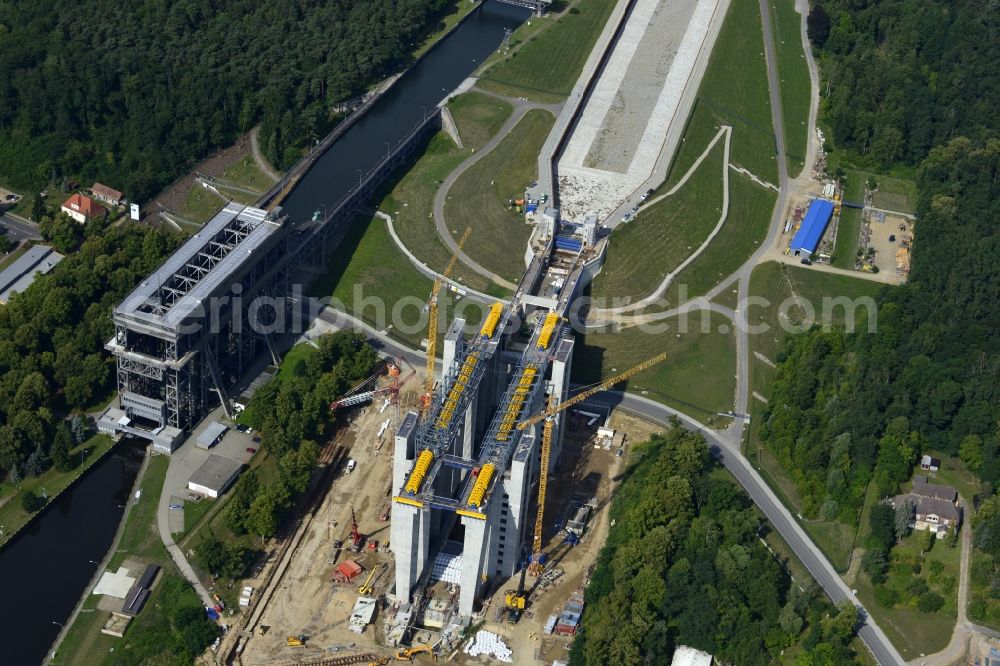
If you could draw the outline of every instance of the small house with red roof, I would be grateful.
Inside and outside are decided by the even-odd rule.
[[[82,194],[77,193],[73,195],[61,206],[61,210],[73,219],[81,224],[86,222],[87,220],[106,215],[107,210],[96,201]]]

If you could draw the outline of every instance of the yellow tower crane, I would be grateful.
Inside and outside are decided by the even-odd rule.
[[[547,486],[547,480],[554,423],[554,416],[565,409],[581,402],[593,395],[631,377],[640,372],[661,362],[667,358],[667,353],[661,353],[643,362],[620,374],[614,376],[576,394],[556,406],[554,395],[550,394],[547,409],[516,425],[521,431],[544,420],[538,492],[538,502],[534,534],[533,549],[529,570],[533,575],[539,575],[544,568],[542,560],[542,532]]]
[[[434,384],[438,320],[438,296],[444,282],[450,275],[456,263],[463,246],[471,233],[471,227],[467,227],[457,245],[456,251],[452,256],[443,273],[435,280],[432,290],[429,304],[428,337],[426,364],[425,393],[423,400],[423,409],[429,407]]]

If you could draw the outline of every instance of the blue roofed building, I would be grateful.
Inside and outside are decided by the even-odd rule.
[[[833,202],[823,199],[816,199],[811,203],[799,229],[794,236],[790,244],[790,249],[793,254],[808,257],[815,253],[822,237],[832,217],[834,206]]]

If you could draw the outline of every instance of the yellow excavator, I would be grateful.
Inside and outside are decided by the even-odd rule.
[[[287,646],[292,647],[304,647],[306,644],[306,637],[303,635],[291,635],[286,638],[286,642]]]
[[[433,661],[437,661],[437,656],[433,653],[433,649],[430,645],[424,644],[400,650],[395,655],[396,660],[403,661],[413,661],[416,656],[422,654],[428,654],[432,656]]]

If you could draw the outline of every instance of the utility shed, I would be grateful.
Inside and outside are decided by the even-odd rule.
[[[332,576],[335,581],[345,583],[352,581],[356,576],[362,572],[362,568],[355,560],[348,559],[339,564],[334,571]]]
[[[237,477],[242,467],[242,463],[212,453],[205,462],[190,478],[187,485],[188,489],[212,498],[217,498],[228,489]]]
[[[823,199],[816,199],[810,205],[801,226],[790,243],[790,250],[796,255],[810,256],[815,252],[833,214],[834,203]]]
[[[217,444],[228,429],[228,427],[217,421],[212,421],[198,437],[196,443],[197,447],[206,450]]]

